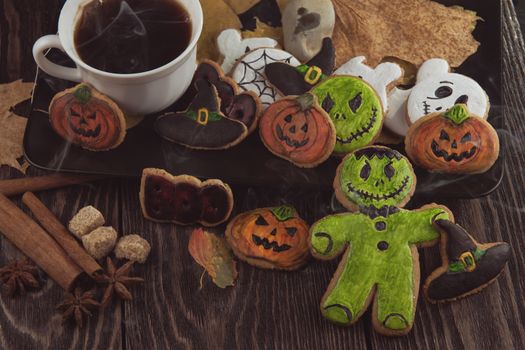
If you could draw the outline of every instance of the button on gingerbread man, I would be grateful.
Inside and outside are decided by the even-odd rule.
[[[440,235],[433,222],[439,219],[454,220],[451,212],[444,206],[431,204],[416,210],[402,209],[413,193],[417,180],[410,162],[397,151],[382,146],[371,146],[355,151],[344,158],[337,171],[334,186],[337,198],[347,209],[359,211],[328,216],[315,223],[311,229],[311,248],[314,256],[321,259],[332,259],[343,253],[343,258],[321,302],[321,309],[324,316],[336,323],[347,325],[356,322],[373,301],[372,319],[375,329],[381,333],[389,335],[407,334],[413,324],[419,287],[420,274],[417,247],[426,247],[437,243]]]

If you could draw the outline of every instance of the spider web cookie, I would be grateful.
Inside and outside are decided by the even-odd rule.
[[[275,62],[282,62],[290,64],[292,66],[297,66],[301,63],[295,57],[283,50],[271,48],[259,48],[248,53],[240,59],[238,63],[234,68],[232,72],[232,78],[238,83],[239,87],[245,91],[253,91],[259,96],[264,108],[266,108],[271,104],[282,97],[269,83],[265,77],[264,72],[266,65]]]

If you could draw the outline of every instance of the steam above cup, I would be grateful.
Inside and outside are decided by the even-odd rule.
[[[33,47],[33,56],[40,69],[55,77],[76,82],[86,82],[101,92],[114,100],[129,114],[144,115],[160,111],[168,107],[181,97],[189,86],[197,66],[196,58],[197,50],[197,42],[201,34],[203,23],[203,15],[199,0],[176,0],[185,7],[191,19],[192,32],[188,47],[181,54],[170,62],[160,67],[145,72],[128,74],[121,74],[106,72],[92,67],[83,62],[75,48],[74,33],[77,21],[80,17],[83,7],[91,1],[85,0],[67,0],[60,13],[58,28],[58,35],[49,35],[38,38]],[[53,63],[45,57],[45,52],[51,48],[57,48],[66,53],[76,65],[76,68],[70,68]]]

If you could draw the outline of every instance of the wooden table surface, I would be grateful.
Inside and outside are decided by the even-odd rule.
[[[313,349],[412,348],[416,349],[446,348],[495,349],[523,348],[525,341],[525,257],[520,253],[525,247],[525,137],[522,119],[525,112],[523,100],[525,89],[525,50],[514,6],[509,0],[503,0],[503,99],[507,130],[505,134],[505,173],[502,185],[488,197],[474,200],[462,200],[446,203],[454,212],[457,220],[481,241],[506,241],[512,245],[512,255],[507,268],[497,281],[482,293],[451,304],[431,305],[420,297],[414,327],[409,335],[397,338],[384,337],[372,331],[369,312],[354,326],[346,328],[333,325],[322,318],[319,309],[319,302],[337,265],[336,261],[326,263],[314,261],[297,273],[270,272],[253,268],[239,262],[239,278],[235,287],[221,290],[205,277],[203,289],[198,290],[202,270],[188,254],[187,247],[190,228],[156,224],[144,220],[140,212],[138,197],[138,180],[115,179],[38,193],[38,197],[65,223],[82,206],[90,204],[100,209],[109,223],[122,233],[141,232],[152,244],[152,254],[147,264],[136,267],[136,274],[148,280],[144,287],[133,288],[134,301],[117,304],[92,318],[84,329],[79,330],[71,326],[63,326],[55,307],[62,299],[63,291],[49,279],[40,291],[12,299],[0,298],[0,349],[117,349],[189,348],[202,349],[230,348]],[[36,67],[30,54],[32,45],[39,36],[56,32],[57,15],[63,0],[0,0],[0,84],[22,78],[32,81]],[[235,188],[236,211],[279,203],[283,195],[311,220],[317,217],[319,200],[316,196],[306,198],[288,193],[274,193],[252,188]],[[422,277],[427,275],[440,263],[437,247],[420,252]],[[20,254],[5,238],[1,236],[0,265]],[[0,178],[21,176],[16,171],[3,167],[0,171]],[[28,174],[37,175],[43,173],[31,168]],[[16,203],[21,206],[20,198],[15,198]]]

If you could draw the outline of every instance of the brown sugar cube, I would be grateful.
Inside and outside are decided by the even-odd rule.
[[[117,232],[111,227],[100,227],[96,229],[90,233],[86,235],[82,236],[82,242],[84,247],[88,253],[96,259],[100,259],[108,255],[113,249],[115,245],[117,238]]]
[[[70,220],[69,225],[69,229],[73,234],[79,238],[91,232],[104,224],[105,220],[102,214],[97,209],[92,206],[86,206],[78,211],[78,213]]]
[[[116,257],[120,259],[124,258],[133,261],[141,263],[145,262],[150,252],[151,248],[150,244],[146,240],[140,236],[136,234],[130,234],[122,237],[118,242],[115,249],[115,253]]]

